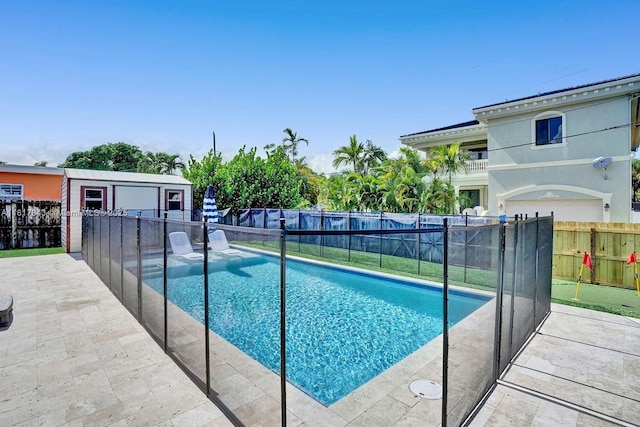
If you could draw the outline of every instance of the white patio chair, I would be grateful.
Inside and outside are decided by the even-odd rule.
[[[169,235],[169,239],[171,247],[173,254],[188,261],[200,261],[204,260],[204,255],[201,253],[194,252],[188,237],[185,232],[171,232]]]

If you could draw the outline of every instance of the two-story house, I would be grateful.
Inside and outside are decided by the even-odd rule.
[[[640,142],[640,112],[638,102],[640,94],[640,73],[629,76],[563,89],[472,109],[476,121],[399,137],[402,143],[424,151],[436,145],[460,142],[463,149],[482,150],[483,144],[487,154],[486,172],[479,174],[474,166],[455,177],[454,182],[457,191],[480,190],[479,204],[486,206],[490,215],[508,214],[547,215],[553,212],[558,220],[618,222],[634,222],[631,206],[633,191],[631,183],[631,160]],[[482,199],[482,179],[486,179],[486,199]]]

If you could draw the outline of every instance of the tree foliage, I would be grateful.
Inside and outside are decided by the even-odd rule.
[[[100,170],[119,171],[126,171],[133,172],[137,170],[138,163],[143,154],[138,147],[121,142],[98,145],[87,151],[81,152],[75,152],[69,155],[63,163],[57,166],[59,167]]]
[[[211,183],[216,191],[216,204],[222,209],[230,208],[232,213],[236,214],[241,208],[295,208],[302,202],[296,170],[288,157],[284,147],[280,146],[268,153],[266,160],[257,155],[255,147],[247,151],[245,147],[241,148],[231,161],[222,164],[220,157],[216,157],[209,154],[200,162],[191,157],[185,170],[182,175],[194,184],[194,207],[202,206],[202,199],[207,186]]]
[[[222,163],[221,154],[214,155],[212,149],[207,153],[200,162],[191,155],[187,163],[186,167],[182,169],[182,174],[184,178],[192,182],[193,198],[194,208],[198,209],[203,206],[204,193],[208,185],[214,183],[214,178],[221,168]]]
[[[632,169],[631,173],[632,175],[632,187],[633,191],[632,202],[640,202],[640,159],[633,158],[631,163]]]
[[[137,170],[144,173],[163,174],[172,174],[177,170],[182,170],[185,168],[185,164],[180,160],[180,156],[176,154],[171,155],[163,152],[157,152],[155,153],[148,151],[139,159]]]
[[[365,149],[364,145],[357,140],[357,136],[355,134],[350,137],[349,145],[341,147],[333,151],[334,159],[333,166],[337,168],[343,165],[352,165],[352,172],[362,173],[361,162],[361,158]]]
[[[172,174],[177,170],[182,169],[186,166],[181,162],[178,154],[169,154],[161,152],[153,153],[149,151],[143,154],[141,150],[136,146],[130,145],[122,142],[98,145],[87,151],[81,152],[75,152],[67,156],[65,161],[57,167],[115,171],[140,172],[158,174]]]

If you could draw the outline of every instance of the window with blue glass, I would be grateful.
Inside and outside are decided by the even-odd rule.
[[[563,142],[562,127],[562,117],[552,117],[548,118],[536,120],[536,145],[542,145],[559,144]]]

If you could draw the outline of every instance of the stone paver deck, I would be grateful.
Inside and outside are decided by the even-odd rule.
[[[0,328],[0,426],[18,426],[107,425],[232,426],[224,415],[164,352],[84,262],[66,254],[48,256],[0,259],[0,295],[11,294],[14,298],[14,322],[8,327]],[[553,304],[551,314],[539,332],[527,345],[470,424],[474,426],[581,426],[640,425],[640,325],[634,319]],[[403,386],[394,385],[400,372],[409,375],[423,365],[428,355],[424,353],[382,375],[371,384],[328,408],[323,407],[301,393],[291,392],[289,425],[300,426],[326,425],[409,426],[439,425],[440,402],[416,398]],[[247,368],[251,361],[243,360],[245,376],[216,374],[226,382],[233,382],[235,378],[254,379],[254,389],[266,389],[248,410],[272,407],[270,402],[278,400],[278,382],[266,377],[269,373]],[[279,425],[279,416],[262,416],[257,411],[251,418],[254,426]],[[438,380],[437,364],[420,368]],[[232,390],[240,386],[220,383],[219,387]],[[439,351],[435,342],[435,353],[430,352],[428,358],[437,358]],[[229,370],[221,361],[214,368]]]
[[[14,320],[9,327],[0,329],[0,426],[104,426],[115,425],[216,426],[232,425],[222,413],[174,363],[84,263],[64,254],[57,255],[4,259],[0,260],[0,294],[11,294],[14,298]]]

